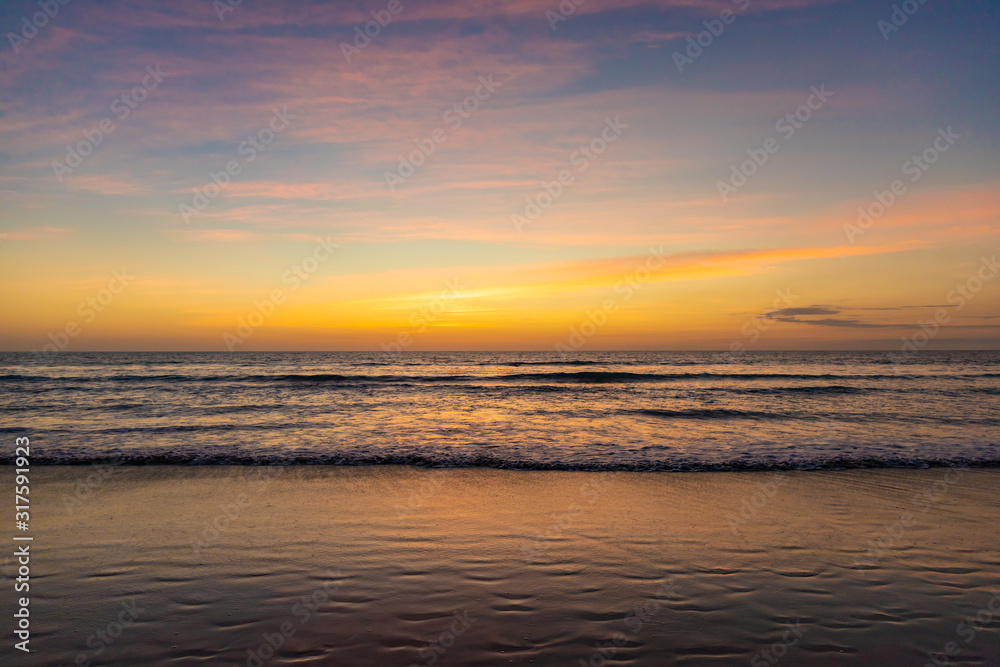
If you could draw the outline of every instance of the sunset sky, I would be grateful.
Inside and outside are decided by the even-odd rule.
[[[144,3],[51,0],[51,18],[29,0],[10,0],[0,10],[0,281],[0,349],[135,350],[377,350],[396,344],[407,350],[552,349],[586,328],[573,349],[856,349],[895,349],[936,316],[928,348],[1000,348],[1000,149],[1000,13],[994,0],[911,2],[914,14],[894,13],[893,3],[826,0],[563,0],[372,0],[336,3],[208,0]],[[859,225],[859,206],[874,214]]]

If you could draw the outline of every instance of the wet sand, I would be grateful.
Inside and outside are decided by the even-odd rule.
[[[12,650],[12,581],[3,582],[4,664],[25,665],[706,665],[921,665],[938,663],[1000,665],[1000,471],[988,469],[757,473],[592,473],[379,467],[77,467],[36,468],[32,473],[31,655]],[[6,553],[3,573],[12,577],[12,560]]]

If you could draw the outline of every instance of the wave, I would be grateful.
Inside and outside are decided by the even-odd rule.
[[[554,372],[534,372],[476,377],[483,380],[495,379],[508,381],[531,380],[541,380],[559,382],[603,383],[612,382],[667,382],[696,379],[745,380],[873,380],[881,379],[909,380],[933,378],[938,379],[943,377],[960,379],[979,377],[988,377],[988,374],[980,375],[929,376],[882,374],[841,374],[819,373],[773,373],[769,372],[755,373],[690,372],[672,373],[645,373],[622,371],[558,371]]]
[[[651,383],[690,380],[779,380],[838,381],[852,380],[865,381],[891,379],[897,381],[992,378],[1000,375],[992,373],[943,375],[845,374],[817,373],[731,373],[709,372],[647,373],[623,371],[584,370],[471,375],[341,374],[334,373],[190,375],[180,374],[56,376],[13,374],[0,375],[0,383],[27,383],[44,382],[68,384],[101,382],[130,383],[152,382],[175,383],[298,383],[357,384],[511,382],[540,381],[563,383]],[[788,387],[789,391],[817,391],[849,393],[860,389],[846,386],[828,386],[824,387]]]
[[[746,418],[751,419],[773,419],[780,418],[784,416],[769,412],[719,408],[697,408],[676,410],[666,409],[643,409],[625,410],[624,413],[667,418],[720,419]]]
[[[581,366],[604,365],[622,365],[622,362],[597,361],[578,360],[554,361],[514,361],[503,363],[484,362],[479,364],[481,366],[509,366],[513,367],[530,366]]]
[[[732,459],[721,461],[703,461],[680,457],[671,459],[599,462],[589,461],[536,461],[479,454],[459,455],[432,455],[411,453],[379,454],[340,453],[334,454],[271,454],[182,452],[146,453],[133,452],[126,454],[49,453],[32,456],[32,466],[81,466],[86,465],[141,466],[161,465],[200,466],[224,465],[243,466],[283,466],[306,465],[347,466],[374,466],[397,465],[430,468],[483,468],[534,471],[655,472],[745,472],[874,469],[921,469],[950,467],[991,468],[1000,467],[1000,459],[983,457],[967,457],[837,456],[781,460],[769,459]],[[0,465],[13,465],[15,457],[6,453],[0,457]]]
[[[506,366],[510,367],[533,366],[633,366],[637,365],[642,366],[654,365],[658,366],[677,367],[705,365],[712,365],[712,361],[696,361],[670,360],[652,364],[648,361],[642,360],[625,360],[619,361],[574,359],[574,360],[530,361],[513,361],[504,363],[494,362],[481,362],[478,366]]]
[[[873,391],[885,391],[883,390],[874,390],[869,388],[845,386],[846,385],[824,385],[818,386],[778,387],[756,387],[736,388],[732,390],[737,393],[746,394],[764,394],[768,395],[777,394],[806,394],[811,395],[834,394],[858,394],[869,393]]]
[[[240,374],[218,375],[186,375],[172,374],[150,375],[67,376],[15,375],[0,375],[0,381],[15,382],[39,382],[88,383],[100,381],[123,383],[161,382],[220,383],[228,382],[237,383],[295,383],[299,382],[326,383],[382,383],[464,381],[474,380],[476,377],[465,375],[416,376],[400,375],[353,375],[319,373],[315,374]]]
[[[647,408],[623,410],[621,414],[632,414],[670,419],[698,419],[702,420],[719,419],[789,420],[795,421],[825,418],[834,421],[843,420],[843,413],[829,414],[814,412],[807,413],[799,412],[787,413],[721,408],[664,409]],[[885,423],[896,422],[922,424],[935,424],[964,426],[973,425],[996,426],[1000,425],[1000,418],[992,417],[958,417],[937,415],[911,414],[874,415],[864,414],[851,414],[847,423],[870,422]]]

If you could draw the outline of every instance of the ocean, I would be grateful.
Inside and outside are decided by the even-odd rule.
[[[547,352],[355,353],[331,353],[65,353],[48,358],[32,353],[0,353],[0,433],[31,437],[33,464],[312,464],[357,465],[404,464],[435,467],[481,467],[546,470],[725,471],[1000,465],[1000,352],[921,352],[902,364],[881,352],[747,352],[735,357],[707,352],[592,352],[571,357]],[[0,462],[12,463],[12,451],[3,452]]]

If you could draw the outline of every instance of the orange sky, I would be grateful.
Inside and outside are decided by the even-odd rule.
[[[544,13],[559,4],[525,0],[514,3],[412,3],[346,62],[343,48],[376,7],[307,2],[239,7],[219,18],[208,3],[187,2],[142,12],[121,1],[63,12],[19,50],[1,55],[0,148],[0,350],[379,350],[396,344],[405,349],[731,349],[895,349],[943,308],[948,317],[928,345],[940,348],[996,348],[1000,335],[1000,281],[991,274],[1000,228],[1000,164],[996,152],[997,95],[986,85],[993,56],[964,57],[962,49],[978,49],[975,15],[958,17],[966,40],[928,67],[906,50],[917,32],[884,39],[874,27],[878,12],[831,0],[743,2],[589,2],[553,29]],[[737,19],[680,73],[674,56],[726,7]],[[878,196],[890,204],[864,228],[857,227],[858,207],[879,212]],[[849,48],[829,35],[833,23],[860,36]],[[770,43],[801,56],[776,65]],[[66,152],[88,152],[75,167]]]

